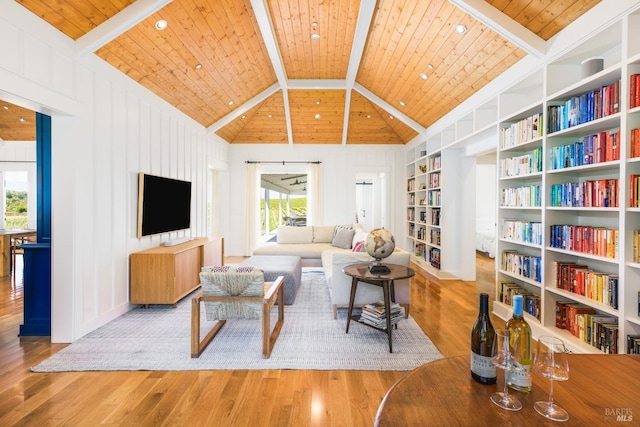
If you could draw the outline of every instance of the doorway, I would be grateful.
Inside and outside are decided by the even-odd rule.
[[[388,228],[387,175],[384,171],[379,173],[357,173],[355,183],[355,198],[356,204],[355,221],[361,224],[367,230],[371,230],[375,228]]]

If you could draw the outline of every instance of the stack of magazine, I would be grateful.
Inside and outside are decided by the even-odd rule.
[[[370,304],[366,304],[362,309],[360,321],[369,325],[382,329],[386,329],[386,311],[384,301],[379,301]],[[394,325],[403,317],[405,312],[404,308],[397,303],[392,303],[390,311],[391,320],[391,324]]]

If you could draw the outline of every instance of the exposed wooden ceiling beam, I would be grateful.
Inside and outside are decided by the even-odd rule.
[[[261,34],[267,49],[268,54],[271,60],[279,85],[282,90],[288,141],[291,146],[293,143],[293,137],[288,93],[287,78],[282,59],[278,46],[273,25],[267,5],[265,0],[251,0],[251,4],[256,17]]]
[[[237,108],[207,128],[207,133],[214,133],[230,123],[237,118],[268,98],[279,90],[280,90],[280,85],[276,83],[271,86],[247,101]]]
[[[83,55],[94,52],[154,13],[173,1],[174,0],[138,0],[100,25],[76,40],[76,54]]]
[[[539,58],[543,57],[546,53],[546,41],[502,12],[483,0],[448,0],[453,4],[486,25],[497,33],[509,40],[527,52]]]
[[[376,1],[361,1],[356,26],[346,78],[346,91],[344,117],[342,144],[346,146],[347,140],[350,111],[351,93],[362,58],[367,38],[371,25],[376,6]]]
[[[358,83],[354,84],[354,90],[355,90],[375,104],[406,124],[417,132],[422,134],[426,134],[426,129],[422,126],[396,108],[391,105]]]

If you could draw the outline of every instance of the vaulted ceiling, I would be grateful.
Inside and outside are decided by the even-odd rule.
[[[405,144],[526,55],[545,55],[545,42],[601,0],[237,0],[57,0],[51,3],[38,0],[15,0],[75,41],[78,55],[94,53],[230,143],[319,144]],[[166,21],[165,29],[156,29],[158,21]],[[464,32],[455,31],[458,25],[464,26]],[[5,116],[0,109],[0,122]]]

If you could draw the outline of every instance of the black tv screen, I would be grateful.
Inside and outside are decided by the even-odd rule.
[[[139,172],[138,230],[138,238],[142,237],[190,228],[191,208],[191,182],[151,175]]]

